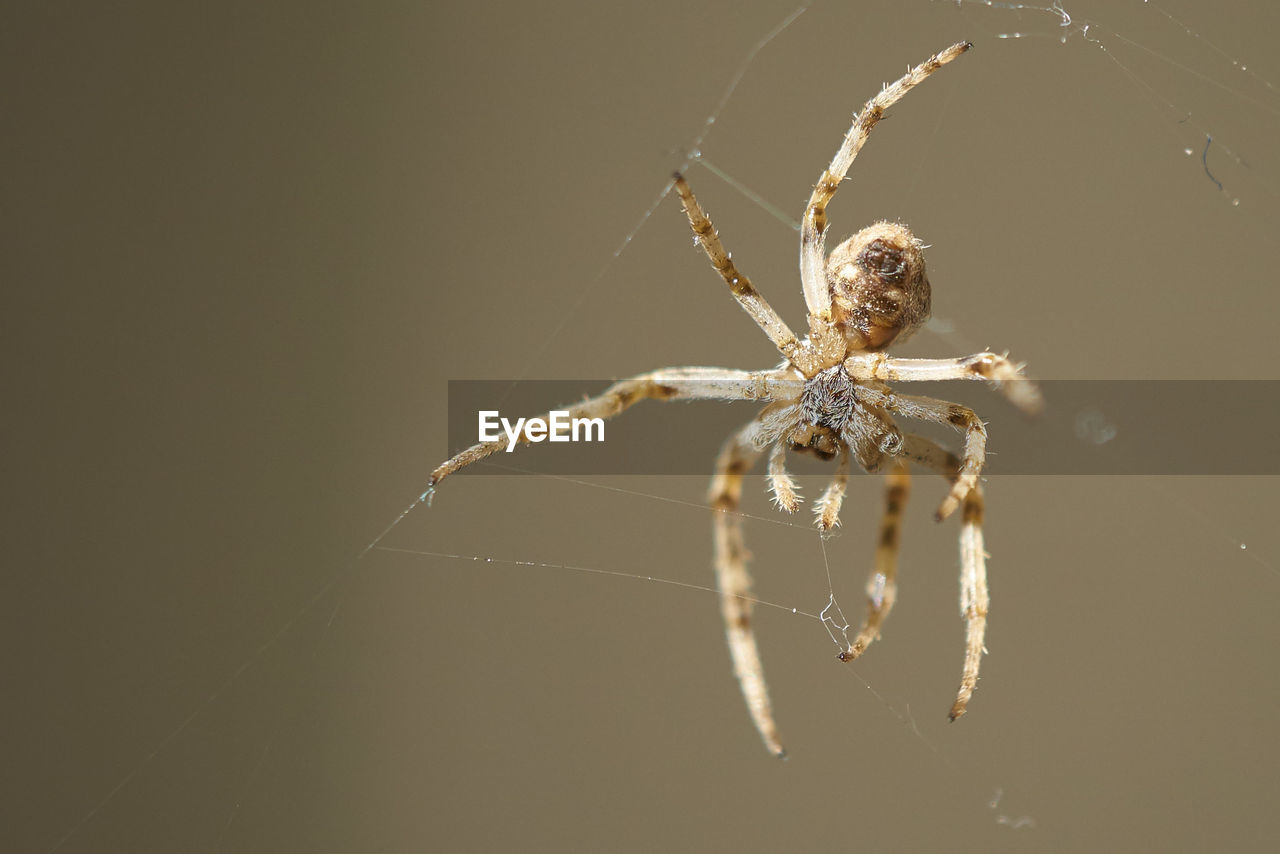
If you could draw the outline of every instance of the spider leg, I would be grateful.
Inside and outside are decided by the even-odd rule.
[[[954,359],[909,359],[892,357],[880,352],[851,354],[844,362],[845,370],[854,381],[880,380],[885,381],[936,381],[957,379],[986,380],[1012,403],[1028,414],[1037,414],[1043,409],[1043,399],[1037,385],[1022,373],[1022,367],[1009,360],[1007,355],[985,352]]]
[[[935,514],[938,522],[951,515],[965,499],[966,495],[978,488],[978,477],[985,463],[986,427],[973,410],[961,405],[922,396],[904,395],[886,389],[865,385],[859,387],[859,399],[893,413],[916,419],[949,425],[963,433],[965,440],[959,468],[950,491]]]
[[[563,408],[570,418],[611,418],[641,400],[652,399],[665,401],[698,399],[771,401],[793,399],[800,395],[804,382],[790,369],[751,372],[719,368],[693,367],[664,369],[617,382],[600,395]],[[479,443],[460,452],[437,467],[430,476],[428,488],[432,488],[447,476],[496,452],[507,450],[509,443],[505,437],[492,441]],[[528,444],[532,441],[526,428],[516,440],[522,444]],[[545,421],[549,418],[549,413],[542,416]]]
[[[785,439],[775,443],[768,459],[768,476],[769,488],[778,507],[788,513],[795,513],[798,509],[801,500],[798,494],[796,483],[785,468],[785,456],[787,443]]]
[[[827,532],[839,524],[839,515],[847,489],[851,454],[847,448],[841,447],[839,454],[839,460],[836,472],[824,493],[814,505],[814,511],[817,518],[817,526],[820,531]]]
[[[973,45],[967,43],[958,43],[929,58],[869,100],[855,118],[839,149],[815,186],[804,215],[802,226],[800,267],[804,294],[809,313],[811,334],[816,339],[829,333],[831,318],[831,298],[825,273],[825,240],[827,225],[826,209],[873,128],[884,115],[885,110],[944,65],[958,57]]]
[[[960,542],[961,568],[961,609],[966,621],[966,650],[961,685],[948,717],[953,721],[964,714],[977,682],[984,645],[985,630],[990,601],[987,580],[982,526],[984,511],[983,495],[980,487],[976,487],[967,494],[963,502]]]
[[[963,496],[962,523],[959,541],[961,569],[960,580],[961,584],[960,597],[962,615],[966,622],[966,647],[961,683],[948,717],[953,721],[964,714],[977,682],[984,646],[986,623],[990,603],[983,536],[984,503],[981,488],[976,486]],[[958,458],[929,439],[912,434],[906,437],[903,456],[927,466],[955,483],[962,465]]]
[[[861,656],[872,642],[880,637],[881,627],[896,601],[896,575],[902,517],[910,491],[910,475],[908,467],[900,460],[895,460],[886,477],[885,509],[881,524],[873,571],[867,583],[867,615],[863,625],[847,650],[839,657],[845,661],[851,661]]]
[[[697,201],[689,184],[680,173],[674,175],[674,185],[679,195],[695,237],[714,267],[729,287],[735,299],[765,333],[784,356],[799,368],[806,377],[812,377],[820,369],[811,351],[806,350],[786,323],[755,288],[747,277],[738,271],[729,253],[725,250],[711,221]]]
[[[752,719],[768,750],[780,758],[786,756],[774,719],[751,619],[754,601],[750,598],[751,581],[747,568],[748,553],[745,545],[739,508],[744,476],[760,456],[762,447],[773,437],[760,419],[756,419],[729,437],[719,454],[709,496],[713,511],[714,561],[727,640],[735,673]]]

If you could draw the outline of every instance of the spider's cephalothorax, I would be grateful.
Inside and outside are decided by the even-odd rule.
[[[829,459],[843,452],[849,452],[865,471],[877,472],[886,458],[901,454],[903,437],[890,416],[882,408],[865,403],[859,399],[860,384],[851,379],[844,365],[840,364],[827,369],[805,381],[799,402],[798,423],[790,438],[792,450],[813,453],[823,459]]]
[[[953,720],[964,713],[977,681],[988,605],[982,526],[982,494],[977,480],[985,459],[986,427],[971,409],[945,401],[893,392],[887,381],[987,380],[1026,412],[1040,407],[1039,391],[1006,356],[986,352],[957,359],[900,359],[881,352],[913,334],[930,316],[930,289],[920,243],[905,225],[882,221],[862,230],[825,255],[826,209],[872,130],[889,106],[971,46],[960,42],[921,63],[866,103],[812,192],[801,227],[800,277],[808,312],[809,335],[801,341],[736,266],[685,179],[677,173],[673,181],[698,244],[739,302],[786,360],[774,370],[747,371],[718,368],[666,368],[616,383],[600,395],[563,408],[571,418],[609,418],[640,400],[714,399],[763,401],[769,405],[723,444],[710,492],[714,530],[714,557],[722,613],[734,668],[753,721],[769,750],[780,756],[784,753],[774,720],[751,620],[752,602],[739,506],[745,474],[768,451],[767,482],[780,509],[795,513],[802,501],[785,465],[786,453],[799,450],[837,461],[836,475],[813,506],[823,532],[837,525],[852,460],[869,472],[886,468],[887,493],[862,626],[839,658],[855,660],[878,635],[895,599],[899,529],[910,481],[908,462],[936,472],[952,484],[936,515],[941,520],[961,507],[961,604],[967,627],[961,685],[949,714]],[[957,456],[926,437],[902,431],[894,424],[894,415],[948,425],[963,434],[963,451]],[[447,475],[509,446],[503,439],[474,445],[441,464],[432,474],[427,495]],[[526,430],[515,441],[534,441]]]
[[[800,414],[804,424],[828,429],[839,436],[853,418],[857,408],[855,385],[841,364],[830,368],[805,381],[800,400]]]
[[[931,304],[931,289],[926,273],[921,243],[904,224],[883,221],[863,229],[836,247],[827,258],[826,271],[832,302],[832,319],[840,329],[850,350],[879,350],[908,339],[929,319]]]

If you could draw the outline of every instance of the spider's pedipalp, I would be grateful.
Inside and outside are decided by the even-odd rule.
[[[778,508],[788,513],[796,513],[801,502],[795,482],[785,467],[785,455],[788,442],[784,439],[775,443],[768,459],[768,481],[770,491]]]
[[[814,511],[818,530],[823,532],[830,531],[839,524],[839,516],[847,490],[851,455],[847,448],[842,448],[839,453],[839,459],[836,472],[824,493],[815,504]]]

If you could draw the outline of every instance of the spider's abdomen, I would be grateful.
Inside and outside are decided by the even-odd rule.
[[[826,273],[831,294],[833,318],[842,331],[851,350],[878,350],[907,339],[926,322],[930,314],[931,292],[922,251],[923,245],[904,224],[882,221],[863,229],[836,247],[827,258]]]

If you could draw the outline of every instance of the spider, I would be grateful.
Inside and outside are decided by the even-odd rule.
[[[858,658],[877,637],[894,603],[900,523],[910,484],[909,462],[947,477],[951,485],[935,516],[940,522],[960,508],[961,609],[967,628],[961,684],[949,716],[952,721],[964,714],[977,682],[989,602],[982,531],[983,497],[978,481],[985,459],[986,429],[974,411],[958,404],[894,392],[885,381],[986,380],[1027,413],[1041,408],[1039,391],[1006,356],[988,352],[955,359],[908,359],[886,356],[885,349],[912,336],[929,318],[931,294],[920,242],[905,224],[883,221],[867,226],[826,254],[827,207],[884,111],[943,66],[970,49],[971,43],[956,43],[913,68],[866,103],[813,190],[802,220],[800,273],[808,314],[808,336],[801,340],[737,268],[682,174],[672,180],[698,244],[735,298],[785,358],[779,367],[759,372],[707,367],[670,367],[617,382],[596,397],[565,407],[570,417],[611,418],[641,400],[750,400],[768,403],[757,417],[729,436],[719,455],[708,497],[713,509],[714,567],[732,663],[753,723],[771,754],[786,755],[774,718],[751,620],[753,606],[739,506],[744,477],[767,452],[767,484],[780,510],[794,514],[802,503],[784,460],[789,450],[838,461],[833,479],[814,505],[817,529],[826,533],[837,525],[852,461],[870,473],[887,469],[887,493],[862,628],[838,658],[847,662]],[[964,435],[959,456],[927,438],[898,429],[894,415],[949,425]],[[429,492],[446,476],[508,446],[506,439],[473,445],[440,465],[430,476]]]

